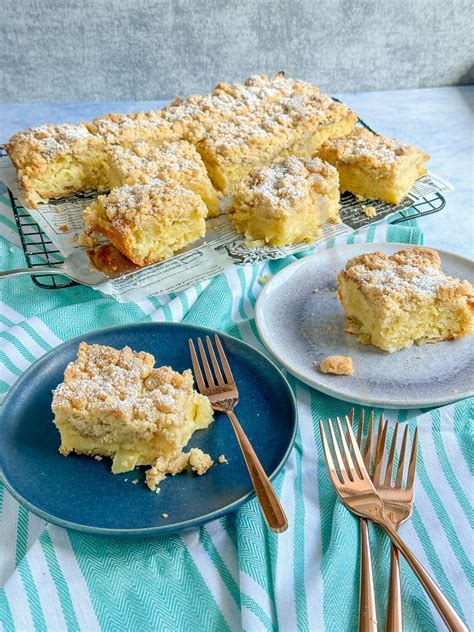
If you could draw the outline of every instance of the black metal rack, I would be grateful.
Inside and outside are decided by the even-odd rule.
[[[28,267],[33,270],[38,266],[45,266],[56,267],[64,261],[64,257],[49,238],[9,190],[8,190],[12,208]],[[428,197],[424,197],[409,207],[397,213],[388,223],[395,224],[420,218],[440,211],[447,205],[444,197],[438,192]],[[31,278],[36,285],[45,289],[60,289],[77,285],[76,282],[68,280],[64,277],[62,282],[60,276],[36,276],[32,274]],[[359,123],[366,128],[373,131],[365,122],[359,119]],[[0,157],[5,155],[4,149],[0,146]]]

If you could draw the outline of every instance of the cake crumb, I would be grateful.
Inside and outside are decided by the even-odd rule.
[[[203,451],[198,448],[191,448],[189,455],[189,464],[194,472],[195,472],[200,476],[204,474],[214,463],[209,454],[204,453]]]
[[[353,375],[353,370],[352,357],[346,356],[334,355],[336,356],[329,356],[324,359],[320,362],[319,367],[320,371],[324,373],[329,373],[339,375]]]
[[[357,200],[357,201],[362,202],[360,201],[365,201],[367,198],[360,194],[355,194],[355,196]]]
[[[96,247],[99,243],[99,241],[93,235],[89,235],[84,232],[79,235],[79,244],[83,247],[88,248],[92,248]]]
[[[101,461],[103,457],[99,455],[95,455],[94,458],[95,460],[100,461]]]
[[[228,462],[224,454],[221,454],[218,458],[219,463],[223,464],[227,464]]]
[[[135,478],[137,479],[134,479],[130,482],[133,482],[131,483],[135,485],[139,483],[140,482],[139,479]]]
[[[376,216],[377,212],[374,206],[368,206],[362,205],[362,209],[366,216],[370,218]]]
[[[59,226],[59,231],[63,233],[66,233],[70,231],[70,229],[68,225],[66,224]]]
[[[166,519],[170,516],[169,515],[168,513],[162,513],[162,518]]]
[[[128,482],[128,480],[130,479],[126,478],[125,477],[124,482]]]
[[[155,487],[157,488],[153,491],[157,494],[159,494],[161,490],[161,488],[159,487]]]
[[[268,274],[266,274],[259,278],[258,279],[258,283],[263,286],[268,282],[270,278]]]

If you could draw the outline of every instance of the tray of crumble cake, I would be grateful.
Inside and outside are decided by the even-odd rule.
[[[296,377],[318,390],[343,400],[378,407],[402,409],[440,406],[474,395],[474,265],[472,261],[455,254],[425,247],[383,242],[342,245],[322,251],[293,263],[276,274],[263,289],[256,303],[256,323],[263,342],[279,362]]]
[[[69,341],[50,351],[27,370],[11,389],[4,403],[2,442],[0,446],[0,467],[4,484],[17,500],[48,522],[90,533],[120,536],[142,536],[166,534],[207,522],[234,510],[254,496],[253,486],[235,434],[226,415],[212,410],[209,400],[197,392],[194,384],[188,340],[215,333],[205,328],[175,323],[142,323],[99,330]],[[293,445],[296,431],[296,408],[293,394],[285,378],[268,358],[244,342],[219,333],[240,392],[240,399],[236,411],[248,437],[266,473],[272,480],[283,466]]]
[[[28,262],[34,269],[44,258],[51,268],[78,249],[91,268],[100,268],[106,279],[96,288],[120,301],[132,301],[151,295],[179,291],[234,266],[284,257],[322,244],[336,237],[382,220],[401,221],[441,210],[446,203],[442,194],[453,187],[425,169],[429,155],[405,142],[375,134],[347,105],[332,98],[308,83],[279,73],[272,77],[257,74],[241,83],[218,83],[210,93],[178,98],[162,109],[132,114],[110,114],[79,124],[44,125],[16,133],[5,146],[6,155],[0,158],[0,178],[8,185]],[[57,287],[66,284],[37,269],[33,279],[44,287]],[[55,257],[48,257],[48,245],[55,250]],[[88,284],[76,274],[71,277]]]

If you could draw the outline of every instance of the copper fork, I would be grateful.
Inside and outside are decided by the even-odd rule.
[[[232,425],[244,457],[252,483],[266,521],[270,529],[275,532],[284,532],[288,526],[287,518],[268,477],[242,427],[233,411],[239,400],[239,393],[228,361],[219,337],[215,335],[215,342],[223,370],[223,375],[210,338],[206,335],[206,342],[214,373],[212,372],[202,340],[198,337],[197,342],[206,379],[203,376],[193,340],[189,338],[189,345],[195,378],[200,393],[208,397],[213,409],[227,414]]]
[[[340,419],[336,418],[336,426],[339,438],[339,444],[331,420],[328,421],[332,443],[332,450],[329,445],[322,421],[320,421],[320,430],[323,449],[330,477],[338,495],[347,508],[357,515],[373,520],[384,530],[405,558],[410,565],[443,618],[449,630],[456,632],[468,632],[468,630],[449,602],[410,549],[401,538],[389,519],[385,515],[384,504],[368,475],[348,417],[346,419],[348,438],[347,442]],[[342,447],[342,455],[339,445]],[[351,447],[349,450],[348,440]]]
[[[405,462],[409,432],[409,428],[406,424],[402,440],[395,482],[392,486],[392,478],[399,425],[396,423],[390,446],[384,478],[382,475],[382,468],[387,436],[388,421],[382,424],[382,418],[379,424],[376,443],[375,462],[372,481],[384,504],[386,519],[390,521],[394,529],[398,531],[400,525],[410,517],[413,509],[413,501],[414,483],[416,468],[416,456],[418,440],[418,428],[415,429],[409,458],[408,470],[405,484],[403,484]],[[403,628],[400,576],[398,549],[392,543],[391,550],[391,557],[386,632],[402,632]]]
[[[368,522],[367,518],[360,517],[360,540],[361,544],[360,557],[360,575],[359,614],[358,628],[360,632],[377,632],[377,619],[374,588],[371,556],[369,543]],[[364,411],[362,410],[358,428],[357,441],[360,450],[363,455],[364,464],[368,472],[370,472],[372,429],[373,425],[373,410],[370,416],[364,451],[362,447],[362,433],[364,422]],[[352,409],[349,416],[350,422],[352,426],[354,415],[354,409]]]

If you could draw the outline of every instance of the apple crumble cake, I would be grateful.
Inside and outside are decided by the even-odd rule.
[[[111,188],[143,182],[158,178],[166,182],[174,182],[190,190],[199,195],[208,208],[208,217],[216,217],[219,213],[219,200],[216,192],[208,176],[203,162],[195,147],[186,141],[177,141],[158,146],[152,146],[145,142],[138,142],[130,148],[126,148],[116,145],[108,147],[107,154],[110,168],[109,179]]]
[[[345,137],[329,140],[322,145],[318,152],[319,157],[335,166],[339,173],[341,192],[348,191],[363,198],[380,200],[394,204],[398,204],[406,197],[416,180],[427,173],[424,164],[430,158],[420,150],[410,145],[374,133],[366,129],[358,127]]]
[[[317,158],[309,160],[293,157],[253,171],[237,185],[229,213],[230,218],[235,227],[250,240],[262,240],[274,246],[282,246],[312,240],[319,234],[321,225],[328,221],[339,222],[339,213],[340,199],[337,169]]]
[[[52,408],[54,415],[54,422],[61,435],[60,453],[66,456],[72,452],[91,456],[110,457],[112,461],[112,473],[119,473],[129,471],[140,465],[152,465],[155,476],[158,467],[162,475],[175,472],[178,463],[191,461],[191,465],[200,473],[204,473],[207,455],[190,453],[185,456],[181,451],[196,430],[208,427],[214,416],[208,399],[193,390],[193,378],[190,370],[179,373],[166,366],[154,368],[155,360],[151,354],[134,351],[128,347],[118,350],[107,346],[87,344],[83,341],[79,346],[77,358],[66,367],[63,381],[53,392]]]
[[[71,125],[64,124],[60,125],[45,125],[28,129],[15,134],[6,146],[7,151],[17,171],[20,182],[25,192],[25,197],[32,208],[37,208],[38,202],[47,202],[50,198],[63,196],[91,189],[106,190],[108,186],[108,167],[104,152],[105,148],[103,139],[90,133],[84,124]]]
[[[96,232],[106,236],[114,246],[134,263],[141,266],[157,262],[170,257],[181,249],[205,235],[205,219],[207,215],[207,208],[199,196],[181,186],[155,179],[148,182],[114,188],[108,195],[101,195],[84,211],[85,234],[89,236]]]
[[[338,294],[345,312],[347,323],[346,331],[357,336],[358,340],[365,344],[372,344],[384,350],[391,352],[416,344],[455,339],[474,333],[474,295],[471,283],[449,276],[442,271],[440,257],[435,250],[422,247],[402,250],[389,257],[379,252],[364,254],[349,260],[338,276]]]

